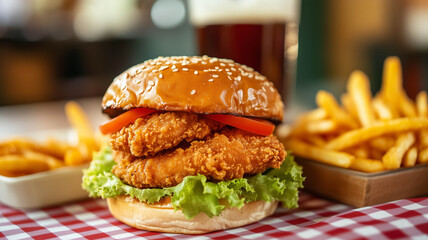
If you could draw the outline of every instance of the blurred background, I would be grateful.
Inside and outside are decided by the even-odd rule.
[[[101,97],[114,77],[129,67],[145,60],[159,56],[184,55],[196,55],[198,51],[195,31],[189,20],[188,2],[183,0],[0,0],[0,106],[88,97]],[[297,72],[292,74],[296,81],[290,86],[293,90],[288,92],[293,102],[309,108],[314,106],[314,95],[320,89],[325,89],[339,95],[345,88],[345,83],[351,71],[358,69],[363,70],[371,79],[373,93],[379,89],[384,57],[395,54],[401,58],[404,69],[404,84],[410,97],[414,98],[417,92],[423,89],[428,90],[428,0],[370,0],[348,1],[336,0],[316,1],[302,0],[295,16],[301,16],[296,21],[299,36],[298,55],[297,48],[285,48],[284,54],[295,61],[297,56]]]

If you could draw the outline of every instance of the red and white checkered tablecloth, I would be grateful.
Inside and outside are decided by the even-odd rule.
[[[61,206],[35,210],[16,210],[0,204],[0,239],[49,239],[53,238],[66,239],[132,239],[138,237],[149,239],[182,239],[186,238],[209,239],[265,239],[284,238],[288,237],[292,239],[350,239],[428,239],[428,197],[396,201],[369,207],[354,209],[349,206],[321,199],[306,193],[301,193],[300,208],[291,211],[281,208],[276,211],[274,215],[259,222],[243,227],[201,235],[192,235],[170,234],[151,232],[134,229],[116,220],[109,212],[104,200],[88,200]]]

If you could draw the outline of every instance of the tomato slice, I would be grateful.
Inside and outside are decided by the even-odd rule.
[[[99,128],[102,134],[106,134],[113,133],[118,131],[123,127],[128,125],[132,123],[137,119],[144,116],[152,113],[158,110],[156,110],[148,108],[136,108],[131,110],[130,110],[116,117],[101,125],[100,126]]]
[[[204,116],[208,117],[207,118],[226,124],[246,131],[265,136],[267,136],[274,132],[275,125],[267,120],[250,118],[232,115],[218,114],[209,114]]]

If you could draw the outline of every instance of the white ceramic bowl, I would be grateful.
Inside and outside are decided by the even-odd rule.
[[[0,176],[0,203],[16,208],[38,208],[56,205],[77,200],[88,198],[87,192],[82,189],[81,184],[83,169],[88,168],[89,164],[77,166],[69,166],[43,172],[17,177],[10,177]],[[51,136],[61,140],[68,140],[73,139],[75,133],[67,129],[58,129],[60,130],[41,131],[19,135],[31,138],[37,141],[43,141],[46,137]]]
[[[6,205],[16,208],[38,208],[50,206],[72,201],[88,198],[88,193],[81,188],[82,172],[83,169],[88,167],[88,163],[84,165],[64,167],[49,171],[42,172],[19,177],[8,177],[0,176],[0,202]]]

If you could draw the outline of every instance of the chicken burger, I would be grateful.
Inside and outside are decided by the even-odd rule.
[[[282,121],[284,107],[279,94],[270,81],[252,69],[229,60],[204,57],[160,57],[132,67],[114,79],[102,100],[102,110],[113,119],[100,126],[101,133],[110,135],[109,145],[95,155],[90,168],[84,171],[83,186],[91,196],[106,198],[112,215],[121,221],[136,228],[154,231],[193,234],[197,234],[236,227],[252,223],[271,215],[276,210],[279,201],[285,208],[297,207],[298,190],[302,185],[301,169],[287,153],[281,142],[272,134],[276,124]]]

